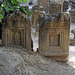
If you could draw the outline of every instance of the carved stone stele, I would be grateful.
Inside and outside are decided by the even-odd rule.
[[[3,20],[2,34],[2,37],[3,45],[19,45],[25,47],[27,49],[31,49],[31,36],[30,25],[30,21],[27,15],[19,11],[16,11],[11,14],[6,16]]]
[[[39,37],[39,53],[45,56],[51,57],[54,58],[54,59],[60,61],[58,60],[66,61],[67,59],[66,58],[68,57],[69,53],[69,41],[70,27],[70,18],[69,14],[65,13],[59,13],[59,14],[44,16],[46,17],[41,17],[40,20]]]

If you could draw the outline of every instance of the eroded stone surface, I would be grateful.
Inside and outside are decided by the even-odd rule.
[[[43,6],[44,10],[48,15],[49,11],[49,0],[38,0],[38,2],[39,6]]]
[[[63,4],[64,0],[51,0],[50,5],[50,7],[49,11],[50,9],[50,14],[52,14],[59,13],[63,11]]]
[[[43,11],[43,7],[41,6],[34,6],[32,9],[33,13],[32,14],[32,25],[33,27],[37,27],[39,24],[39,16],[43,16],[42,17],[46,15],[47,14]]]
[[[31,34],[32,36],[33,42],[33,49],[35,53],[37,50],[38,49],[35,49],[36,44],[35,46],[34,42],[36,42],[35,38],[33,38],[34,37],[38,38],[37,39],[38,42],[39,30],[39,16],[43,16],[42,17],[46,15],[47,14],[43,11],[43,7],[41,6],[34,6],[32,9],[33,13],[32,11],[32,20],[31,18],[32,22],[31,20],[32,26],[31,31],[34,35]],[[34,31],[33,32],[33,30],[34,30]],[[38,37],[36,37],[36,36],[37,36]]]
[[[69,34],[70,30],[70,15],[66,13],[59,13],[61,14],[56,14],[52,16],[51,14],[51,16],[49,15],[45,17],[43,17],[40,19],[40,23],[39,36],[39,53],[45,56],[51,56],[55,58],[57,60],[63,60],[68,56],[69,52],[69,36],[70,32]]]
[[[28,16],[23,13],[19,11],[15,11],[17,12],[13,12],[12,14],[6,16],[3,21],[2,34],[2,39],[3,45],[20,45],[28,49],[31,49],[31,36],[30,25],[30,21],[28,17]]]

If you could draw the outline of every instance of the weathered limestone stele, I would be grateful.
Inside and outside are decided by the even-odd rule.
[[[49,0],[51,1],[50,4],[50,14],[52,14],[59,13],[63,11],[63,4],[64,0]]]
[[[33,32],[32,30],[32,33],[35,34],[31,36],[34,37],[33,36],[37,37],[35,36],[39,37],[39,16],[45,16],[47,14],[43,11],[43,7],[41,6],[34,6],[32,9],[32,16],[31,21],[32,25],[31,23],[31,29],[32,29],[36,30]],[[33,43],[33,51],[36,52],[38,50],[34,48],[36,47],[35,46]],[[33,41],[35,44],[36,40],[38,41],[39,40],[38,37],[35,41],[33,38]],[[38,47],[37,46],[37,48],[38,48]],[[37,42],[37,43],[38,43],[38,42]]]
[[[38,27],[39,21],[39,16],[45,16],[47,14],[43,11],[43,7],[41,6],[34,6],[32,9],[32,27]]]
[[[29,16],[19,11],[16,11],[11,14],[6,16],[3,21],[2,33],[2,37],[3,45],[19,45],[25,47],[27,49],[31,49],[31,36],[30,25],[30,21],[28,17]]]
[[[38,2],[39,6],[43,6],[44,10],[48,15],[49,13],[49,0],[38,0]]]
[[[70,17],[68,13],[58,13],[60,14],[50,15],[49,15],[45,17],[41,17],[40,20],[39,36],[39,53],[45,56],[54,58],[56,60],[61,61],[59,60],[64,61],[66,61],[69,54],[69,41],[70,27]]]

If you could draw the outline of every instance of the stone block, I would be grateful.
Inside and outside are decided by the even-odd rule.
[[[38,28],[39,24],[39,16],[45,16],[47,14],[43,11],[43,7],[41,6],[34,6],[32,9],[32,20],[31,18],[32,22],[32,27]]]
[[[62,4],[58,4],[50,3],[50,14],[53,14],[62,12]]]
[[[50,14],[52,14],[59,13],[63,11],[63,4],[64,0],[49,0],[51,1],[50,3],[50,7],[49,11],[50,9]]]
[[[31,34],[30,25],[30,21],[27,15],[19,11],[16,11],[12,13],[13,14],[8,15],[3,19],[2,32],[2,39],[3,45],[19,45],[25,47],[27,49],[31,49]]]
[[[69,42],[70,28],[70,18],[69,14],[65,13],[58,13],[60,14],[50,15],[49,15],[45,17],[41,17],[40,20],[39,36],[39,53],[45,56],[54,58],[56,60],[61,61],[59,60],[66,61],[69,54]]]
[[[43,6],[44,10],[48,15],[49,13],[49,0],[38,0],[38,2],[39,6]]]
[[[43,10],[42,6],[34,6],[32,9],[32,16],[31,20],[32,26],[31,25],[32,30],[31,28],[33,35],[32,33],[32,37],[36,37],[36,40],[34,38],[32,39],[34,43],[33,44],[33,51],[36,52],[37,50],[35,45],[37,45],[35,43],[37,39],[37,43],[38,43],[39,31],[39,17],[41,16],[45,16],[47,14],[43,11],[41,10]]]

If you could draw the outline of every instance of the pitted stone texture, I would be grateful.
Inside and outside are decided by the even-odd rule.
[[[11,14],[6,16],[3,21],[2,33],[2,37],[3,45],[20,45],[28,49],[31,49],[31,36],[30,25],[30,21],[28,17],[28,16],[23,13],[19,11],[16,11]]]
[[[53,14],[62,12],[62,5],[60,4],[56,4],[50,3],[50,14]]]
[[[50,9],[50,14],[52,14],[59,13],[63,11],[63,4],[64,0],[51,0],[50,5],[50,7],[49,11]]]
[[[68,57],[69,51],[69,40],[70,26],[70,18],[69,14],[65,13],[59,13],[61,14],[50,15],[49,17],[49,15],[45,17],[40,18],[40,22],[39,37],[39,53],[45,56],[52,57],[56,59],[57,60],[61,60],[66,61],[67,59],[66,58]]]
[[[44,11],[42,11],[42,6],[35,6],[32,9],[33,12],[32,12],[32,19],[31,19],[32,21],[31,22],[32,22],[32,33],[33,33],[32,38],[33,39],[33,49],[34,51],[37,51],[37,49],[35,49],[36,46],[34,42],[36,42],[36,40],[38,41],[38,36],[39,36],[39,18],[41,15],[42,17],[46,15],[46,13]],[[33,37],[36,37],[36,40]],[[37,36],[37,37],[36,36]]]
[[[43,16],[42,17],[46,15],[47,14],[43,11],[42,10],[42,6],[34,6],[32,9],[33,13],[32,11],[32,25],[33,27],[37,27],[39,24],[39,16]]]
[[[49,0],[38,0],[38,2],[39,6],[43,6],[44,10],[48,15],[49,11]]]
[[[71,9],[73,10],[70,10],[71,20],[72,23],[75,23],[75,9]]]

